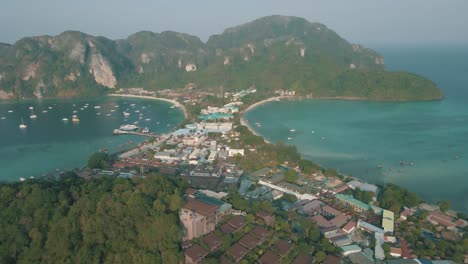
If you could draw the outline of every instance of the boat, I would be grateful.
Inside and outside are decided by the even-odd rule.
[[[73,112],[74,114],[78,112],[79,111],[75,110]]]
[[[30,105],[29,109],[32,110],[35,108],[31,106]]]
[[[64,117],[66,118],[62,118],[63,123],[64,122],[68,122],[68,118]]]
[[[13,110],[8,110],[8,113],[13,113]]]
[[[98,111],[97,115],[101,115],[100,111],[99,113]]]
[[[49,110],[53,109],[53,107],[49,106],[48,108]]]
[[[73,116],[72,118],[72,122],[75,123],[81,122],[80,121],[80,120],[77,116]]]
[[[34,114],[32,110],[31,113],[30,118],[32,119],[36,119],[37,117],[38,116]]]
[[[48,111],[47,110],[43,110],[42,113],[48,113]]]
[[[289,132],[296,132],[296,130],[294,129],[290,129]]]
[[[130,124],[126,124],[121,126],[120,125],[119,130],[126,131],[134,131],[138,129],[139,127],[135,125]]]
[[[107,114],[105,115],[107,116],[111,116],[111,114],[109,113]]]
[[[19,178],[20,182],[22,182],[26,181],[26,179],[22,177]]]
[[[100,109],[102,107],[98,105],[97,105],[93,107],[96,109]]]
[[[145,119],[145,121],[152,121],[150,120],[152,119],[149,118]]]
[[[7,118],[5,117],[1,117],[2,120],[5,120]]]
[[[140,120],[144,118],[142,117],[141,115],[139,118]]]
[[[173,105],[170,107],[172,109],[176,107],[177,106]]]
[[[293,138],[289,137],[286,139],[290,140]]]
[[[135,110],[135,113],[139,113],[141,111],[139,110]]]
[[[312,134],[316,132],[315,131],[311,131]]]
[[[123,114],[126,118],[127,117],[131,114],[127,112],[123,112]]]
[[[146,134],[150,132],[149,128],[145,127],[144,130],[143,128],[141,132]]]
[[[19,126],[20,129],[24,129],[27,128],[27,125],[24,124],[23,118],[21,118],[21,122],[22,121],[20,125]]]
[[[135,107],[136,104],[132,103],[134,104],[132,104],[129,106]]]

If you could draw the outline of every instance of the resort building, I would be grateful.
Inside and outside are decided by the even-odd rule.
[[[336,194],[335,197],[343,204],[354,209],[355,211],[360,212],[364,212],[370,209],[370,207],[369,205],[362,202],[349,195],[340,194]]]
[[[217,199],[200,194],[199,194],[194,198],[189,197],[186,203],[180,211],[179,218],[185,229],[184,240],[190,240],[193,238],[202,236],[214,231],[221,217],[227,214],[232,210],[232,206]]]
[[[382,226],[384,231],[393,233],[394,229],[394,213],[391,211],[387,210],[383,210],[382,221]]]

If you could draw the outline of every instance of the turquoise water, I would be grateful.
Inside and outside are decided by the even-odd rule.
[[[112,131],[121,125],[138,121],[140,126],[150,128],[151,132],[161,133],[168,132],[178,124],[183,118],[182,112],[177,108],[171,108],[171,104],[162,101],[107,97],[92,100],[80,101],[67,100],[57,101],[47,100],[16,103],[10,102],[0,102],[0,181],[16,180],[20,177],[39,176],[55,170],[71,169],[85,165],[89,155],[101,149],[107,149],[110,153],[130,148],[146,138],[135,136],[112,136]],[[71,122],[74,110],[81,121],[75,125]],[[19,129],[22,118],[27,126],[27,129]],[[37,119],[30,119],[32,105]],[[124,110],[131,115],[126,120],[123,115]],[[63,117],[69,118],[69,122],[62,122]],[[93,107],[97,105],[101,107],[98,109]],[[90,104],[86,109],[85,104]],[[13,109],[13,113],[7,112]],[[48,113],[42,113],[45,109]],[[140,120],[140,112],[143,116]]]
[[[374,183],[396,183],[418,193],[427,201],[449,200],[455,209],[468,211],[468,49],[459,47],[385,47],[376,49],[384,54],[389,70],[405,70],[419,73],[435,81],[444,91],[447,97],[444,101],[426,102],[410,102],[400,103],[326,100],[312,100],[273,102],[259,106],[246,114],[246,119],[259,133],[272,142],[281,141],[296,145],[303,155],[327,167],[335,167],[343,173],[352,175]],[[400,160],[406,164],[413,162],[412,166],[400,164]],[[254,126],[257,121],[262,127]],[[297,132],[289,132],[293,128]]]

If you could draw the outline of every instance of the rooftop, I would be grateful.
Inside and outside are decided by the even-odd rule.
[[[282,240],[279,240],[274,244],[277,251],[281,256],[283,256],[288,252],[291,247],[291,245],[290,243],[286,241],[281,239]]]
[[[275,264],[279,262],[280,258],[279,256],[275,254],[272,250],[269,250],[261,256],[258,260],[258,263],[263,264]]]
[[[350,203],[365,210],[369,210],[370,208],[371,207],[367,204],[360,201],[349,195],[337,194],[334,196],[339,199]]]
[[[251,249],[258,245],[260,242],[260,240],[258,238],[254,237],[250,234],[247,234],[239,240],[238,243],[245,247],[249,249]]]
[[[293,264],[308,264],[312,263],[312,256],[301,253],[296,257],[292,263]]]
[[[220,238],[215,234],[213,232],[209,233],[209,234],[202,238],[202,241],[209,247],[211,251],[216,250],[217,248],[222,242],[221,238]]]
[[[201,245],[196,244],[189,248],[185,251],[185,255],[189,257],[195,262],[196,262],[204,258],[208,253],[209,252],[200,246]]]
[[[205,203],[196,199],[189,198],[183,208],[193,211],[204,216],[208,216],[214,214],[215,214],[219,207],[211,204]]]
[[[241,259],[248,253],[249,249],[247,249],[240,244],[239,243],[235,243],[227,250],[227,254],[228,254],[234,258],[237,261]]]

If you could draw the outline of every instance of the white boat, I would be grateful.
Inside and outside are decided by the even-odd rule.
[[[47,110],[43,110],[42,113],[48,113],[48,111]]]
[[[20,129],[24,129],[27,128],[27,125],[24,124],[23,118],[21,118],[21,122],[22,121],[20,125],[19,126]]]
[[[20,182],[22,182],[26,181],[26,179],[22,177],[19,178]]]
[[[63,123],[64,122],[68,122],[69,119],[67,118],[62,118]]]
[[[126,131],[134,131],[138,129],[139,127],[135,125],[129,124],[125,124],[127,125],[123,125],[119,127],[119,130]]]
[[[177,106],[173,105],[170,107],[172,109],[176,107]]]
[[[73,112],[74,114],[78,112],[79,111],[75,110]]]
[[[35,108],[31,106],[30,105],[29,109],[32,110]]]
[[[293,138],[289,137],[286,139],[290,140]]]
[[[84,110],[84,108],[80,108],[80,110]]]
[[[38,116],[34,114],[32,110],[31,113],[30,118],[32,119],[36,119],[37,117]]]
[[[105,115],[107,116],[111,116],[111,114],[109,113],[107,114]]]
[[[137,104],[132,103],[134,104],[129,105],[133,107]]]
[[[5,120],[7,118],[5,117],[1,117],[2,120]]]
[[[293,129],[288,130],[291,132],[295,132],[297,130]]]
[[[13,113],[13,110],[8,110],[8,113]]]
[[[49,110],[53,109],[53,107],[49,106],[48,108]]]
[[[98,105],[97,105],[93,107],[96,109],[100,109],[102,107]]]
[[[150,120],[152,119],[149,118],[145,119],[145,121],[152,121]]]
[[[111,109],[110,112],[115,112],[115,110],[113,109]]]
[[[315,133],[315,131],[311,131],[311,133]]]
[[[73,118],[77,117],[77,115],[72,115],[72,119]]]
[[[140,122],[137,121],[135,121],[134,124],[136,125]]]
[[[127,117],[131,114],[127,112],[123,112],[123,114],[126,118]]]
[[[75,123],[81,122],[80,121],[80,120],[77,116],[73,116],[72,118],[72,122]]]
[[[135,113],[139,113],[141,111],[139,110],[135,110]]]
[[[100,111],[99,113],[98,111],[97,115],[101,115]]]

